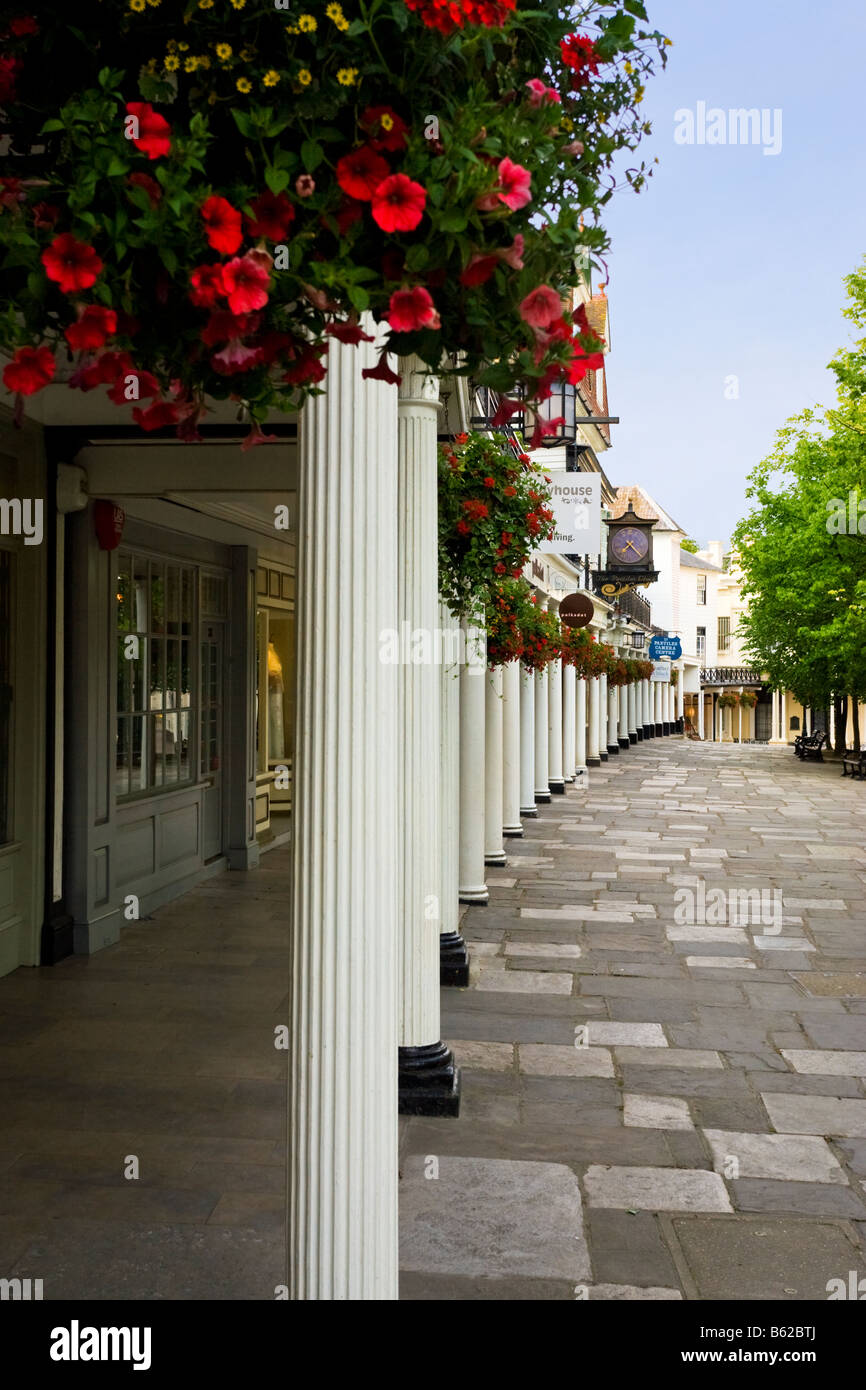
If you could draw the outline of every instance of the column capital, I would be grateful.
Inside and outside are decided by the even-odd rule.
[[[404,412],[411,408],[426,408],[432,413],[438,412],[441,405],[439,394],[440,389],[439,376],[428,367],[416,354],[398,359],[398,364],[401,381],[398,387],[398,411]]]

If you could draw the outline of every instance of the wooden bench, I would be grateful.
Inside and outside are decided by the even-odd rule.
[[[852,779],[856,776],[861,779],[866,775],[866,748],[856,751],[846,751],[842,759],[843,770],[842,774],[844,778],[848,770],[850,767]]]
[[[798,735],[795,740],[794,747],[795,755],[802,760],[812,757],[819,761],[823,762],[822,749],[829,744],[829,736],[824,730],[807,736]]]

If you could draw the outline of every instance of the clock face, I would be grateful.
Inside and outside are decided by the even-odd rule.
[[[622,564],[634,564],[644,559],[648,552],[649,545],[647,536],[645,532],[635,527],[628,526],[619,529],[612,535],[610,546],[611,554]]]

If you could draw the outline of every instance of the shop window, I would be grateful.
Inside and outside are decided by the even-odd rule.
[[[195,571],[190,567],[159,559],[118,552],[116,575],[117,633],[115,794],[120,799],[178,786],[195,781],[193,684],[191,663],[195,618]]]
[[[291,767],[293,751],[294,716],[294,612],[289,609],[260,607],[257,612],[257,635],[258,669],[256,731],[257,771],[261,777],[281,765]]]

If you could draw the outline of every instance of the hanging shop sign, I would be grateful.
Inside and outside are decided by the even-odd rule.
[[[562,625],[571,628],[581,628],[587,626],[591,621],[595,613],[594,605],[588,595],[580,594],[570,594],[563,598],[559,606],[559,618]]]
[[[666,661],[654,663],[651,681],[656,682],[669,682],[671,670],[670,662]]]
[[[651,639],[649,649],[649,657],[654,660],[664,659],[677,660],[682,656],[682,645],[679,637],[654,635]]]
[[[541,542],[537,548],[540,552],[564,555],[598,555],[601,548],[601,479],[599,474],[560,472],[551,475],[551,505],[555,520],[555,531],[552,539]]]

